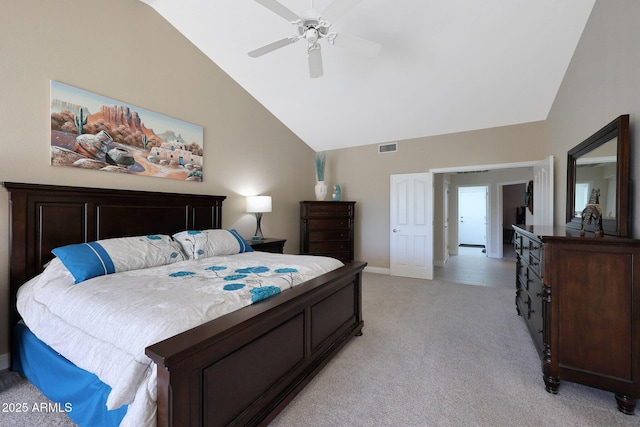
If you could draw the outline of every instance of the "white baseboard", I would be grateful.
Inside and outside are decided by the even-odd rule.
[[[0,370],[5,370],[9,369],[10,365],[10,353],[0,354]]]
[[[390,270],[389,268],[385,268],[371,267],[367,266],[366,268],[365,266],[364,272],[374,273],[379,274],[384,274],[388,275],[390,274]]]

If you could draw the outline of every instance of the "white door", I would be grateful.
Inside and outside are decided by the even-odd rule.
[[[553,155],[535,164],[532,172],[534,172],[533,197],[533,225],[553,225],[553,206],[554,190]]]
[[[429,172],[411,174],[391,175],[390,196],[390,275],[399,276],[433,280],[433,174]]]
[[[484,246],[486,243],[487,219],[487,192],[488,190],[486,186],[473,186],[469,187],[458,187],[458,244]]]

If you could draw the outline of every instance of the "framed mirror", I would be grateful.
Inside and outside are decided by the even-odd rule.
[[[602,215],[603,230],[605,235],[624,237],[631,237],[631,222],[629,196],[629,178],[630,174],[629,155],[629,115],[622,115],[604,127],[568,152],[567,167],[567,196],[566,205],[567,227],[580,230],[582,226],[582,211],[590,201],[593,190],[599,190],[599,203]],[[595,231],[595,220],[589,225],[585,227],[585,231]]]

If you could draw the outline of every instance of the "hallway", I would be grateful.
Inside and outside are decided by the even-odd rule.
[[[451,256],[444,267],[434,267],[434,279],[474,285],[504,287],[515,289],[515,280],[516,276],[515,263],[515,255],[513,246],[509,244],[505,244],[503,249],[504,253],[504,258],[500,259],[489,258],[482,251],[482,247],[458,247],[458,255]]]

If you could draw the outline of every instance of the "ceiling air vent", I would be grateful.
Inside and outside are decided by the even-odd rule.
[[[399,143],[395,142],[393,143],[383,144],[379,144],[378,147],[378,154],[380,154],[393,153],[398,151],[398,144]]]

